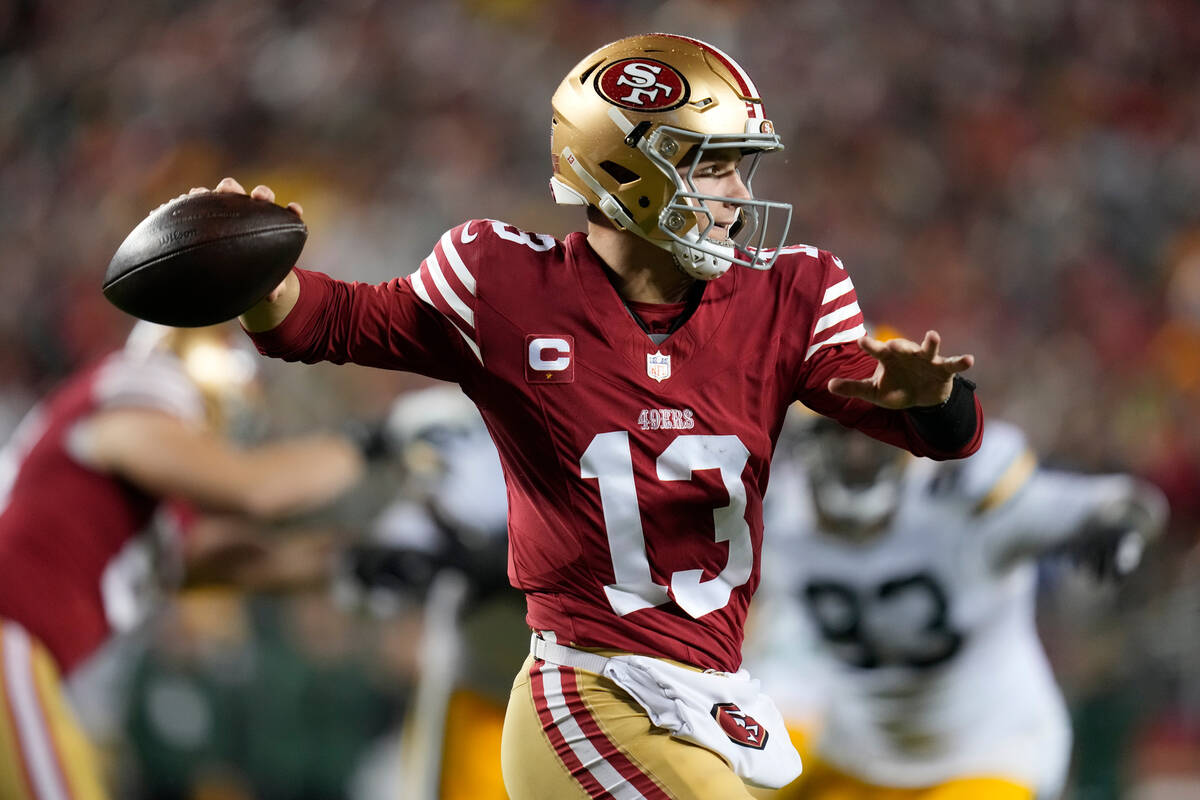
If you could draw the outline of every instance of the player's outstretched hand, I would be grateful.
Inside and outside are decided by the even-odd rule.
[[[862,380],[832,378],[828,385],[829,392],[841,396],[862,399],[883,407],[897,409],[921,406],[935,406],[948,399],[952,391],[954,375],[971,367],[975,358],[968,354],[949,357],[939,355],[940,337],[937,331],[927,331],[921,344],[901,338],[882,341],[865,335],[858,340],[858,346],[877,360],[876,370],[870,378]]]

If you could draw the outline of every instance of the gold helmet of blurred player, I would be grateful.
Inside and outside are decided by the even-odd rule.
[[[185,373],[198,388],[204,400],[208,423],[215,429],[224,431],[258,404],[261,390],[258,380],[258,358],[244,337],[232,323],[196,328],[176,328],[139,320],[130,333],[125,344],[126,353],[139,357],[146,357],[154,353],[167,353],[178,359]]]
[[[602,47],[580,61],[563,80],[552,98],[552,192],[557,203],[594,206],[620,229],[626,230],[672,253],[682,270],[703,281],[717,278],[734,263],[765,270],[773,264],[791,221],[791,204],[753,199],[752,180],[761,153],[784,149],[750,77],[733,59],[709,44],[682,36],[657,33],[629,37]],[[708,153],[732,148],[748,158],[742,173],[750,198],[722,198],[697,191],[693,178],[696,163]],[[703,201],[723,201],[739,206],[739,218],[726,239],[710,238],[716,222]]]

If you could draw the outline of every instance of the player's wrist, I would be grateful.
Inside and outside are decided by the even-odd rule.
[[[976,408],[975,391],[976,383],[960,375],[954,375],[950,396],[938,405],[912,407],[904,410],[917,433],[926,444],[941,452],[955,452],[963,447],[974,438],[979,424]]]
[[[243,328],[252,333],[259,333],[279,327],[298,302],[300,291],[299,280],[293,268],[275,290],[241,315],[239,320]]]

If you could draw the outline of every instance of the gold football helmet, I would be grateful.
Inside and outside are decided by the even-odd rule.
[[[783,148],[752,81],[739,65],[716,47],[688,37],[657,33],[626,38],[600,48],[577,64],[560,84],[552,99],[552,192],[557,203],[595,206],[614,224],[672,253],[683,271],[702,280],[716,279],[733,264],[768,270],[784,242],[791,217],[791,204],[754,199],[751,182],[761,154]],[[706,151],[737,149],[750,160],[742,175],[751,198],[727,198],[698,192],[692,174]],[[704,200],[736,204],[740,212],[730,240],[709,239],[715,220],[704,204]]]

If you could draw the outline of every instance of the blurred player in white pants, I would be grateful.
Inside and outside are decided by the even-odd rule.
[[[398,496],[375,521],[366,540],[346,550],[337,587],[342,601],[382,615],[419,603],[423,619],[414,696],[403,727],[400,795],[408,800],[507,800],[500,769],[500,740],[512,676],[526,656],[524,610],[521,594],[508,585],[506,572],[507,498],[500,460],[479,412],[458,387],[446,384],[403,394],[393,405],[383,432],[388,450],[401,462],[404,476]]]
[[[764,601],[747,660],[782,704],[795,697],[793,716],[809,754],[800,780],[771,797],[829,800],[997,800],[1058,797],[1068,769],[1071,739],[1067,710],[1034,628],[1036,558],[1047,553],[1067,553],[1101,577],[1121,577],[1138,564],[1143,543],[1160,532],[1166,519],[1166,501],[1155,487],[1126,475],[1091,476],[1040,468],[1022,433],[1010,424],[989,422],[980,450],[968,459],[941,464],[889,449],[840,426],[793,409],[790,425],[804,446],[792,450],[782,441],[768,499],[766,546],[775,556],[764,559]],[[794,651],[797,640],[812,645],[808,657]]]

